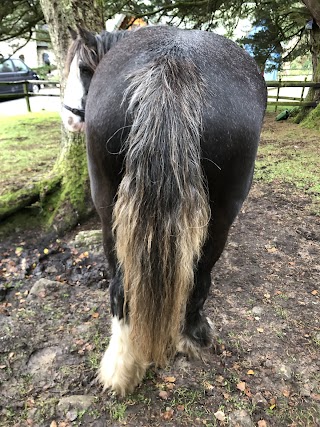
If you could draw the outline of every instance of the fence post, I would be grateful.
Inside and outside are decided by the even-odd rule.
[[[281,83],[281,76],[279,79],[279,85],[277,89],[276,102],[275,108],[275,112],[277,112],[277,104],[279,100],[280,89]]]
[[[27,108],[28,112],[31,112],[30,100],[28,92],[28,83],[26,80],[23,84],[24,92],[27,105]]]
[[[300,101],[301,103],[303,101],[304,97],[305,86],[303,86],[302,89]],[[304,82],[308,81],[307,80],[307,77],[306,75]]]

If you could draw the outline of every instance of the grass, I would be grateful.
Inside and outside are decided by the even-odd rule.
[[[11,117],[0,118],[0,150],[1,156],[0,195],[13,192],[30,185],[33,181],[39,181],[52,167],[60,149],[60,119],[57,113],[40,112],[42,113],[30,113],[26,115]]]
[[[314,213],[320,214],[320,156],[319,133],[314,130],[307,129],[289,122],[275,122],[274,116],[269,115],[267,117],[267,123],[263,131],[256,164],[255,180],[271,183],[276,181],[282,183],[289,184],[294,191],[298,191],[311,197],[313,204],[313,209]]]

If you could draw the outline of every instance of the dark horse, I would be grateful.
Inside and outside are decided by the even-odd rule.
[[[209,346],[212,338],[210,323],[202,313],[211,283],[211,270],[223,251],[229,230],[249,191],[266,103],[266,87],[257,66],[247,53],[231,41],[213,33],[161,26],[143,28],[136,31],[94,34],[81,30],[76,34],[69,53],[69,74],[63,112],[65,124],[73,131],[84,127],[84,108],[88,161],[93,200],[102,222],[104,247],[112,277],[110,285],[111,307],[113,319],[111,341],[101,363],[99,377],[103,385],[123,395],[132,390],[142,379],[149,364],[162,366],[178,351],[192,357],[199,356],[202,348]]]

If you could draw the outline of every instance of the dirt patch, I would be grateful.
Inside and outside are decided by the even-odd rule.
[[[320,426],[320,218],[309,214],[310,199],[288,186],[276,182],[271,184],[256,183],[236,222],[232,228],[226,250],[213,271],[213,283],[205,312],[215,323],[217,338],[212,349],[205,353],[202,361],[192,362],[179,355],[166,370],[156,371],[151,369],[142,385],[131,395],[124,399],[118,399],[98,386],[95,381],[96,371],[110,335],[110,313],[108,292],[107,267],[101,247],[99,232],[88,233],[100,227],[97,218],[62,239],[45,238],[39,233],[18,233],[0,245],[0,329],[0,426],[133,426],[276,426]]]

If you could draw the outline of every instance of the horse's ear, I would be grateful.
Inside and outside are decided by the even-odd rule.
[[[76,39],[78,34],[77,33],[74,29],[69,26],[68,25],[68,30],[70,34],[72,39],[74,40]]]
[[[97,46],[96,39],[93,33],[92,33],[86,29],[79,26],[77,26],[79,33],[80,36],[85,45],[91,48],[96,48]]]

